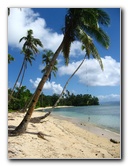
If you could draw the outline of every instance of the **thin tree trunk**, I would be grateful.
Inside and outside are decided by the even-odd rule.
[[[29,108],[25,116],[21,122],[12,133],[12,134],[19,135],[25,132],[27,128],[28,124],[30,120],[35,107],[39,97],[44,85],[48,78],[50,73],[51,73],[52,69],[53,66],[59,54],[63,47],[64,38],[62,42],[60,45],[54,55],[48,68],[47,69],[47,70],[43,76],[34,94],[34,96],[31,103]]]
[[[14,90],[16,86],[18,81],[23,69],[25,62],[25,56],[24,59],[19,73],[15,83],[13,87],[12,91],[9,98],[8,103],[11,101],[14,91]]]
[[[19,88],[21,88],[24,77],[27,66],[27,61],[25,61],[23,73],[20,84]]]
[[[54,105],[53,108],[54,109],[57,105],[61,99],[64,92],[68,84],[71,79],[79,69],[82,65],[84,62],[86,58],[86,54],[83,60],[77,68],[69,78],[66,83],[58,99]]]
[[[20,88],[21,88],[24,77],[26,69],[27,61],[25,61],[24,66],[22,77],[20,83],[18,91],[16,97],[18,96],[20,92]]]

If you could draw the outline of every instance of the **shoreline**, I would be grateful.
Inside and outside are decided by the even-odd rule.
[[[50,115],[50,116],[64,120],[68,120],[66,121],[70,120],[70,122],[71,122],[79,127],[89,131],[90,132],[91,132],[99,136],[105,137],[106,138],[111,139],[112,136],[113,138],[114,139],[118,141],[120,141],[121,137],[120,138],[120,133],[117,132],[109,129],[108,128],[104,128],[100,126],[90,123],[81,121],[82,120],[73,119],[73,118],[62,115],[58,115],[53,113],[53,114]],[[44,110],[52,109],[52,107],[41,107],[34,110],[37,111],[42,111],[43,113],[43,109]],[[75,106],[57,106],[54,108],[68,108],[73,107]]]
[[[120,159],[120,143],[112,143],[108,138],[98,135],[91,131],[86,130],[79,126],[68,120],[62,119],[61,118],[51,115],[39,123],[34,123],[30,122],[28,126],[27,131],[26,133],[19,136],[12,137],[8,136],[8,158],[11,159],[105,159],[115,159]],[[16,112],[18,113],[8,113],[8,123],[9,129],[13,129],[20,123],[24,116],[24,113],[20,113]],[[44,115],[44,112],[36,111],[34,111],[32,117],[38,117]],[[45,137],[44,138],[46,139],[42,139],[37,136],[38,132],[40,132],[44,133]],[[113,136],[112,139],[114,139]]]
[[[114,131],[108,130],[110,129],[103,128],[93,124],[79,121],[80,120],[72,119],[72,118],[60,115],[55,115],[51,114],[52,117],[55,118],[64,120],[68,121],[68,120],[75,125],[83,129],[93,133],[97,135],[98,136],[104,137],[110,139],[114,139],[118,141],[120,141],[120,133],[118,133]]]
[[[43,112],[43,110],[52,109],[52,106],[49,106],[45,107],[41,107],[34,109],[34,111],[38,111],[42,110]],[[70,107],[68,108],[73,107],[75,106],[57,106],[54,108],[67,108]]]

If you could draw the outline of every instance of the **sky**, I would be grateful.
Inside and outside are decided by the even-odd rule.
[[[110,38],[110,46],[108,50],[107,50],[96,43],[97,48],[102,59],[104,67],[104,71],[102,71],[98,63],[95,59],[91,58],[85,61],[83,65],[68,84],[67,88],[71,93],[78,94],[90,94],[94,96],[98,97],[100,102],[107,101],[120,101],[120,8],[103,8],[108,14],[110,18],[110,26],[104,29]],[[20,37],[26,36],[27,30],[32,29],[34,33],[34,37],[38,38],[42,41],[43,45],[43,49],[51,49],[54,53],[62,41],[63,35],[61,30],[64,26],[64,19],[67,9],[63,8],[20,8],[11,8],[11,13],[8,19],[8,51],[16,60],[8,65],[8,88],[12,88],[14,84],[22,64],[23,59],[24,55],[20,53],[23,43],[19,43]],[[84,57],[85,53],[81,49],[81,43],[77,41],[72,44],[70,54],[70,58],[69,65],[65,67],[64,59],[62,54],[59,55],[58,62],[58,70],[56,78],[52,77],[51,82],[47,81],[42,92],[47,95],[51,95],[54,93],[60,94],[67,80],[77,67],[80,63]],[[34,61],[32,67],[28,64],[23,83],[23,86],[25,86],[32,92],[34,92],[42,76],[41,70],[43,69],[42,56],[43,50],[39,47],[40,53],[36,56],[36,60]]]

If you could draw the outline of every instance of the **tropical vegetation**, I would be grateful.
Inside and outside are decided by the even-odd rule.
[[[99,105],[99,99],[97,97],[93,96],[90,94],[80,94],[74,95],[76,94],[71,93],[67,90],[66,90],[61,99],[57,105],[58,106],[84,106],[95,105]],[[26,103],[28,103],[33,95],[30,91],[30,90],[25,87],[27,86],[23,86],[20,88],[17,87],[15,91],[12,99],[8,106],[9,111],[10,110],[17,111],[24,111],[23,109]],[[37,103],[36,108],[41,107],[54,106],[59,97],[59,95],[57,94],[50,95],[46,95],[42,93],[41,94]],[[9,89],[8,91],[9,95],[11,93],[11,89]]]

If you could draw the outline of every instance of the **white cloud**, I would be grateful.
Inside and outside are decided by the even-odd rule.
[[[71,47],[70,54],[75,57],[77,56],[78,57],[84,55],[85,55],[85,51],[82,51],[81,46],[82,46],[80,42],[78,41],[74,41],[76,42],[73,42]]]
[[[8,42],[10,46],[15,47],[21,48],[22,44],[19,44],[19,41],[21,37],[26,36],[27,30],[32,29],[34,33],[34,37],[39,38],[42,42],[44,46],[44,48],[50,49],[53,51],[55,51],[62,41],[63,35],[52,31],[51,29],[46,26],[46,22],[43,18],[39,17],[39,15],[38,13],[34,13],[32,9],[28,8],[22,8],[22,10],[21,10],[17,8],[13,8],[12,10],[11,8],[11,13],[9,17],[8,18]]]
[[[41,78],[37,78],[34,82],[31,78],[30,81],[29,79],[30,83],[32,83],[34,88],[37,88],[38,85],[41,80]]]
[[[91,86],[116,86],[120,84],[120,63],[115,60],[111,57],[109,56],[105,56],[105,58],[102,58],[102,60],[104,67],[104,71],[102,71],[97,60],[93,59],[85,60],[84,64],[81,67],[76,74],[78,77],[80,82],[86,85]],[[77,67],[81,62],[82,61],[77,61],[79,62],[74,62],[69,64],[67,67],[65,66],[60,67],[59,70],[58,69],[60,75],[70,75],[74,72]]]
[[[109,95],[101,95],[97,96],[100,102],[104,102],[113,101],[120,101],[120,95],[116,94],[111,94]]]
[[[9,17],[8,18],[8,40],[9,46],[14,47],[16,47],[21,49],[23,43],[19,43],[20,38],[21,38],[24,36],[26,36],[27,30],[32,29],[34,33],[34,37],[39,38],[42,42],[45,50],[46,49],[51,49],[54,53],[62,41],[63,37],[63,34],[58,34],[58,33],[53,31],[51,28],[47,27],[47,25],[45,19],[40,17],[39,13],[35,13],[32,9],[28,8],[22,8],[21,10],[18,8],[11,8],[11,13]],[[85,54],[81,49],[81,43],[77,41],[75,41],[71,46],[71,48],[70,55],[76,57],[76,56]]]
[[[51,82],[47,81],[45,84],[43,89],[46,90],[52,90],[53,93],[60,94],[61,93],[63,89],[61,85],[59,84],[54,83],[56,82]],[[34,82],[31,78],[30,81],[35,89],[36,88],[37,88],[38,85],[41,80],[41,78],[37,78]]]

